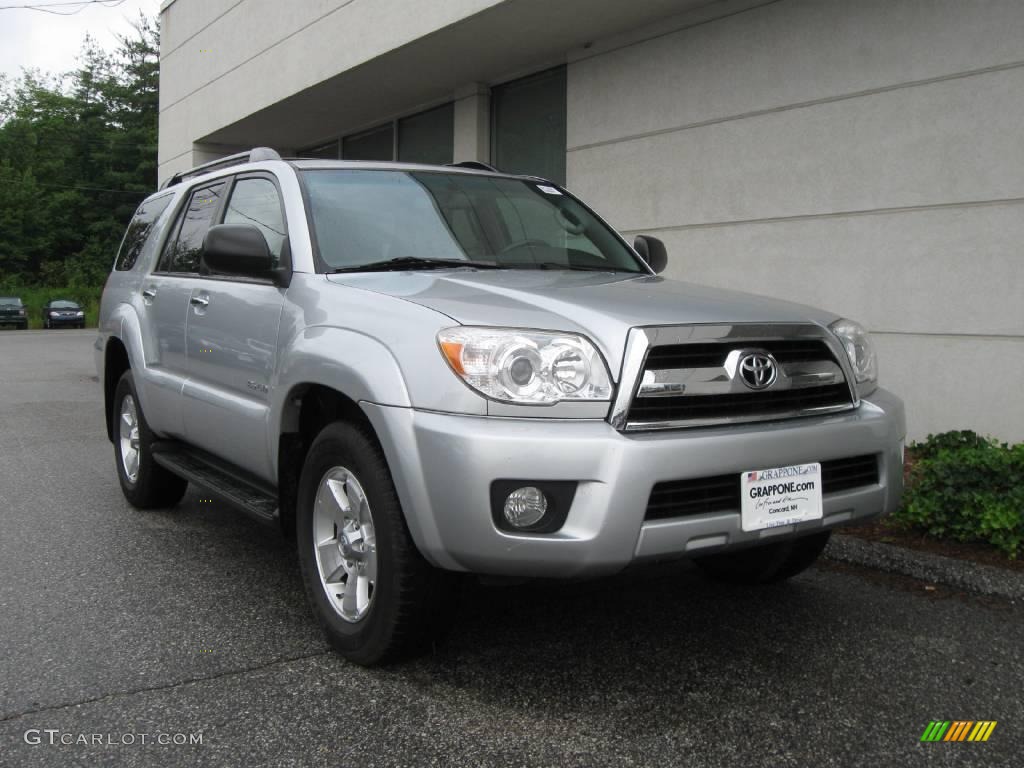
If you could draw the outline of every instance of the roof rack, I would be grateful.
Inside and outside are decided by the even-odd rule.
[[[273,160],[281,160],[279,153],[271,148],[263,147],[258,147],[248,151],[239,153],[221,158],[196,166],[189,170],[176,173],[160,187],[164,189],[175,185],[187,178],[199,175],[223,168],[246,163]]]
[[[465,161],[449,163],[446,164],[447,167],[455,167],[486,171],[498,173],[498,169],[493,166],[483,162],[469,160],[471,161]]]

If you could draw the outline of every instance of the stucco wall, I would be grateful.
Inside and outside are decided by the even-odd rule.
[[[353,0],[309,0],[294,3],[277,0],[210,0],[206,2],[175,2],[164,6],[162,17],[159,159],[161,179],[208,158],[192,148],[195,141],[258,110],[499,3],[504,0],[450,0],[416,4],[414,13],[408,0],[375,0],[366,3]]]
[[[784,0],[748,8],[723,8],[724,18],[703,18],[674,31],[601,42],[568,66],[568,184],[626,233],[651,232],[666,240],[670,254],[669,276],[772,295],[826,307],[865,323],[874,333],[880,350],[883,383],[907,398],[911,437],[952,428],[972,428],[1011,440],[1024,440],[1024,179],[1024,4],[1014,0],[857,0]]]

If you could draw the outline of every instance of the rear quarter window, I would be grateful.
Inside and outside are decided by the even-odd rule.
[[[131,270],[134,266],[146,245],[155,233],[154,225],[171,201],[173,195],[165,195],[161,197],[146,201],[137,210],[127,230],[115,263],[115,270],[122,271]]]

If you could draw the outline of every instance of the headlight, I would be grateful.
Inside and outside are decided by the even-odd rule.
[[[878,369],[877,358],[873,344],[866,330],[859,324],[851,320],[840,319],[829,327],[842,344],[851,363],[855,376],[858,392],[862,395],[868,394],[874,390],[878,376]]]
[[[523,404],[548,405],[567,400],[610,400],[612,389],[607,369],[600,354],[590,341],[577,334],[513,329],[471,327],[458,327],[442,331],[437,335],[440,348],[453,371],[471,387],[487,397],[504,402]]]
[[[84,317],[84,311],[77,311],[76,314],[77,317]]]
[[[57,317],[59,316],[57,312],[53,311],[52,310],[49,314],[50,317]]]

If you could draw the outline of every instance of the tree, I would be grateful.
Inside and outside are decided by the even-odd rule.
[[[18,80],[0,79],[0,233],[0,284],[97,286],[103,282],[133,210],[156,186],[159,65],[159,34],[155,22],[140,14],[133,34],[120,38],[116,50],[109,54],[87,36],[75,71],[54,77],[26,70]]]

